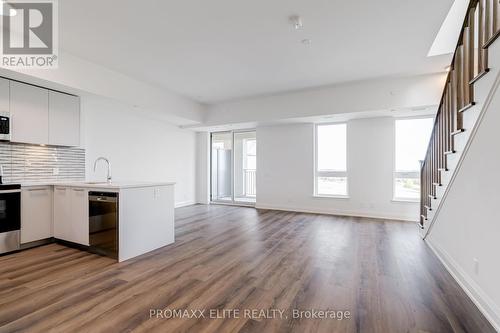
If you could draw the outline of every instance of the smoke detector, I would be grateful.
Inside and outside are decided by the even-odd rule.
[[[293,25],[295,30],[300,30],[303,26],[302,19],[297,15],[293,15],[289,17],[289,22]]]

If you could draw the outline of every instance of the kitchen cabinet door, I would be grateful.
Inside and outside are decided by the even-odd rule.
[[[17,142],[39,144],[47,144],[49,136],[48,91],[49,90],[13,81],[10,81],[10,107],[12,130],[11,142]]]
[[[53,212],[53,223],[54,237],[58,239],[70,241],[71,235],[71,210],[70,191],[70,187],[63,187],[57,186],[54,188],[53,201],[54,205]]]
[[[88,196],[88,190],[81,188],[71,188],[70,194],[71,208],[71,237],[70,241],[80,244],[89,246],[89,219]]]
[[[88,191],[82,188],[64,187],[56,186],[54,190],[54,237],[63,240],[83,245],[89,245],[88,210]]]
[[[6,79],[0,78],[0,113],[7,112],[11,111],[10,110],[10,81]]]
[[[80,101],[79,97],[53,91],[49,91],[49,144],[53,145],[68,146],[80,146]]]
[[[22,244],[45,239],[53,237],[53,230],[52,213],[53,209],[52,198],[52,190],[50,186],[35,187],[22,188],[21,210],[21,242]]]

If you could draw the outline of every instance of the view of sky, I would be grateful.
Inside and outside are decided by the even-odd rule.
[[[434,118],[425,118],[423,119],[406,119],[396,120],[395,126],[396,138],[396,171],[420,171],[420,166],[419,161],[424,159],[427,148],[432,131],[432,127],[434,122]]]
[[[317,127],[317,144],[318,164],[317,166],[319,171],[344,171],[347,169],[346,156],[346,134],[347,128],[346,124],[330,124],[328,125],[321,125]]]

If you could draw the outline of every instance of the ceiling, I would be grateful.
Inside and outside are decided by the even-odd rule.
[[[449,64],[450,55],[427,57],[430,48],[454,0],[351,0],[347,1],[329,0],[146,0],[137,1],[65,0],[59,2],[60,48],[64,51],[123,73],[140,80],[166,88],[200,102],[209,104],[252,96],[270,94],[374,77],[422,74],[441,71]],[[294,14],[300,15],[304,24],[302,30],[294,30],[287,17]],[[311,39],[310,45],[304,45],[300,40]]]

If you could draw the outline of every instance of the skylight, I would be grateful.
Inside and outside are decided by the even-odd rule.
[[[429,51],[427,57],[449,54],[453,53],[459,36],[469,3],[469,0],[455,0],[436,37]]]

